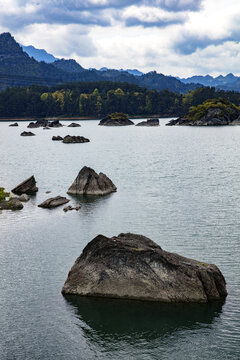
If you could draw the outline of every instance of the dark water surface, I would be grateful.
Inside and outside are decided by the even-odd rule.
[[[34,129],[35,137],[19,137],[21,131],[26,130],[27,122],[20,123],[19,127],[8,127],[9,123],[0,123],[0,185],[9,190],[34,173],[40,190],[20,212],[0,211],[0,359],[34,360],[39,359],[125,359],[148,359],[235,360],[240,359],[240,152],[240,127],[202,128],[180,127],[163,127],[166,121],[162,120],[162,126],[155,128],[128,127],[118,128],[99,127],[97,121],[81,121],[82,128],[64,128],[48,130]],[[129,231],[148,236],[164,249],[205,262],[215,263],[221,270],[226,278],[229,295],[224,303],[176,305],[88,298],[64,297],[60,294],[62,286],[72,265],[87,243],[99,233],[110,236]],[[117,193],[98,199],[81,199],[82,207],[80,211],[63,212],[62,207],[51,210],[42,209],[35,206],[50,196],[64,195],[84,164],[106,173],[118,187]],[[81,135],[89,138],[91,142],[84,144],[65,144],[51,141],[52,135]],[[76,204],[79,200],[71,196],[71,203]]]

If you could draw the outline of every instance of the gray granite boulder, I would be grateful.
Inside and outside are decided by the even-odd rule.
[[[82,253],[75,262],[69,273],[66,281],[62,289],[63,294],[106,297],[156,301],[167,302],[206,302],[214,300],[224,299],[227,295],[226,284],[224,277],[216,265],[204,263],[162,250],[163,249],[149,238],[139,235],[128,233],[110,238],[100,235],[93,239],[84,249]]]
[[[38,205],[38,207],[47,208],[54,208],[64,204],[68,203],[70,200],[65,197],[60,196],[56,196],[58,197],[50,198],[46,200],[42,203]]]
[[[73,183],[70,187],[67,192],[68,194],[77,195],[104,195],[108,194],[117,190],[116,186],[113,183],[105,174],[101,173],[97,174],[94,170],[90,168],[85,166],[80,171],[78,175]]]
[[[26,194],[32,194],[38,191],[38,189],[36,186],[36,181],[34,176],[31,176],[31,177],[25,180],[21,183],[18,185],[13,189],[11,191],[16,194],[21,195],[25,193]]]

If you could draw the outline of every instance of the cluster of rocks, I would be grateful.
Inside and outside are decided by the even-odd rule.
[[[215,126],[236,125],[240,125],[240,112],[233,106],[229,105],[224,109],[220,107],[214,106],[215,107],[210,107],[206,110],[205,114],[199,117],[198,119],[194,120],[186,116],[171,120],[170,122],[165,125],[169,126],[173,126],[177,125],[184,126]]]
[[[153,118],[149,119],[145,120],[147,121],[143,121],[135,125],[138,126],[145,126],[150,127],[155,126],[159,126],[159,119],[157,118]]]
[[[20,196],[16,197],[11,197],[10,193],[6,193],[6,195],[7,199],[1,202],[0,205],[0,210],[20,210],[24,207],[23,206],[22,202],[26,202],[29,201],[30,197],[29,198],[28,194],[33,194],[37,192],[38,190],[34,176],[31,176],[31,177],[24,181],[13,189],[12,188],[11,192]]]
[[[26,127],[31,128],[37,128],[41,127],[46,128],[56,128],[64,126],[59,122],[59,120],[48,121],[47,119],[39,119],[35,122],[30,122],[28,126]]]

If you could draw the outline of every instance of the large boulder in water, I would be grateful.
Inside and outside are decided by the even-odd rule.
[[[121,126],[134,125],[134,123],[130,120],[126,114],[122,113],[113,113],[108,115],[100,121],[98,125],[107,126]]]
[[[73,183],[70,187],[67,192],[68,194],[77,195],[104,195],[108,194],[117,190],[116,186],[113,183],[105,174],[101,173],[97,174],[94,170],[90,168],[85,166],[80,171],[78,175]]]
[[[81,255],[77,259],[70,272],[62,290],[62,294],[69,294],[145,300],[168,302],[206,302],[225,298],[227,294],[225,279],[216,265],[204,263],[162,250],[160,246],[148,238],[140,235],[129,233],[110,238],[100,235],[93,239],[84,249]]]
[[[13,189],[11,191],[16,194],[21,195],[25,193],[26,194],[32,194],[38,191],[38,189],[36,186],[36,181],[34,176],[31,176],[31,177],[25,180],[21,183],[18,185]]]
[[[56,196],[58,197],[50,198],[46,200],[42,203],[38,205],[38,207],[47,208],[54,208],[64,204],[68,203],[70,200],[65,197],[60,196]]]

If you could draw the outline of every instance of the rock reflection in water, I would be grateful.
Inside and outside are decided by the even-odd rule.
[[[67,303],[75,308],[75,315],[79,320],[78,325],[85,331],[87,336],[94,336],[94,340],[102,342],[102,340],[114,341],[128,338],[130,342],[137,338],[143,339],[147,341],[170,336],[174,333],[183,330],[194,330],[203,327],[211,327],[215,319],[219,317],[222,311],[223,302],[216,302],[205,304],[173,304],[112,299],[71,296],[64,296]]]

